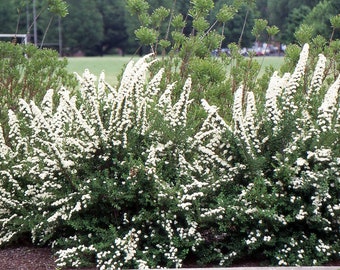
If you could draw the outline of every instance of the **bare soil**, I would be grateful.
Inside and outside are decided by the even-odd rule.
[[[53,254],[50,248],[30,246],[20,246],[16,247],[9,247],[0,249],[0,270],[52,270],[61,269],[56,267]],[[97,270],[94,266],[93,268],[81,268],[81,270]],[[63,268],[63,270],[70,270],[73,268]]]

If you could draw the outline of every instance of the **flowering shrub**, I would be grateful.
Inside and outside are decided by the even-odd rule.
[[[49,49],[40,49],[32,44],[15,44],[8,42],[0,42],[0,76],[1,80],[0,87],[0,120],[2,124],[7,123],[7,110],[10,109],[14,111],[17,109],[18,99],[21,98],[29,100],[33,99],[40,102],[46,92],[46,89],[53,88],[57,88],[63,85],[73,89],[78,83],[72,74],[68,74],[66,67],[67,65],[67,58],[60,59],[56,51]]]
[[[231,150],[232,168],[237,164],[243,167],[232,181],[238,191],[231,196],[226,189],[220,191],[214,208],[221,207],[225,209],[219,223],[219,234],[224,236],[218,247],[221,252],[221,263],[228,263],[229,258],[263,252],[276,265],[307,265],[322,264],[334,256],[339,256],[339,110],[340,77],[326,90],[322,84],[326,58],[321,54],[308,89],[301,88],[299,83],[305,75],[309,45],[304,45],[294,72],[280,77],[274,72],[266,93],[265,102],[262,108],[257,108],[253,94],[249,92],[244,94],[241,86],[236,93],[233,114],[233,130],[225,135],[224,140],[229,142]],[[242,99],[246,95],[246,108],[243,112]]]
[[[277,72],[272,76],[263,105],[256,102],[253,92],[244,93],[242,86],[235,92],[232,123],[226,122],[218,113],[218,109],[201,100],[206,114],[199,127],[195,126],[190,110],[191,78],[187,79],[177,100],[173,100],[174,83],[162,88],[163,68],[153,78],[147,79],[147,68],[153,64],[149,55],[127,66],[118,89],[105,83],[104,74],[96,85],[96,78],[87,71],[79,78],[80,88],[75,96],[63,88],[56,93],[49,89],[40,105],[20,100],[20,110],[17,114],[9,110],[9,143],[1,135],[0,187],[2,195],[0,201],[1,246],[29,235],[33,243],[41,245],[50,244],[55,249],[58,267],[71,266],[76,267],[95,262],[99,269],[176,267],[182,267],[189,258],[203,264],[212,263],[226,265],[243,256],[262,254],[276,265],[312,265],[321,264],[339,255],[339,178],[340,174],[339,139],[339,78],[330,86],[323,83],[323,71],[326,59],[321,55],[308,89],[302,89],[299,82],[303,76],[308,59],[308,44],[302,50],[295,72],[280,77]]]

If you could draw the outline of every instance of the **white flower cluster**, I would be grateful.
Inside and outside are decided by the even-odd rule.
[[[64,249],[65,250],[60,250],[56,252],[56,258],[57,256],[56,263],[57,267],[64,267],[70,265],[75,268],[82,266],[79,257],[80,254],[83,254],[96,252],[96,250],[94,246],[88,246],[80,245],[75,247]]]
[[[319,108],[318,120],[318,124],[320,125],[322,131],[332,130],[330,129],[334,128],[334,124],[332,124],[334,115],[339,109],[339,100],[338,102],[340,83],[340,75],[327,91],[324,97],[323,103],[322,104]]]
[[[303,265],[304,259],[306,255],[305,249],[299,247],[301,244],[310,241],[306,235],[302,235],[301,237],[297,238],[291,238],[289,243],[285,244],[282,249],[280,249],[276,258],[278,262],[278,265],[282,266],[286,266],[292,263],[288,262],[294,257],[296,257],[295,262],[295,266],[299,266]],[[319,265],[318,258],[323,256],[328,257],[332,256],[333,253],[336,253],[336,251],[332,250],[331,246],[324,243],[322,239],[318,239],[315,244],[314,242],[312,248],[317,251],[317,255],[315,257],[312,261],[312,265]]]
[[[149,269],[148,262],[136,256],[136,252],[141,248],[140,244],[144,237],[141,230],[137,230],[132,227],[125,235],[121,237],[117,237],[112,245],[109,250],[101,251],[97,253],[97,267],[102,270],[119,269],[123,268],[127,263],[131,262],[135,262],[139,266],[138,269]],[[144,247],[144,251],[142,253],[148,252],[148,247]]]
[[[320,90],[323,82],[325,69],[326,67],[326,58],[323,54],[319,54],[319,58],[316,66],[314,72],[313,76],[311,80],[310,87],[308,90],[307,94],[308,98],[311,94],[313,94],[319,93]]]
[[[247,97],[251,96],[252,97],[247,99],[247,107],[245,117],[243,114],[243,107],[244,101],[243,103],[244,95],[243,86],[240,86],[236,91],[234,95],[233,117],[234,123],[234,128],[236,135],[239,135],[241,141],[245,143],[246,151],[252,154],[251,142],[256,136],[255,132],[254,119],[254,113],[256,112],[255,101],[253,97],[253,93],[249,92]]]
[[[284,87],[282,94],[283,106],[282,111],[283,109],[283,112],[295,113],[296,112],[298,108],[297,104],[295,104],[294,98],[298,87],[302,78],[305,73],[305,71],[308,59],[309,49],[309,45],[305,44],[302,49],[299,60],[297,64],[293,73],[294,74],[288,75],[289,77],[286,87]]]
[[[279,77],[277,70],[272,76],[270,80],[266,94],[265,110],[267,114],[268,118],[273,124],[274,132],[281,126],[279,124],[282,118],[282,110],[279,108],[278,99],[281,95],[288,82],[289,74],[285,74],[285,76],[281,77],[283,78]]]

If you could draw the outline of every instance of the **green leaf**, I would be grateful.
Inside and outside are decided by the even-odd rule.
[[[171,42],[167,40],[162,39],[162,40],[159,41],[159,45],[163,48],[168,48],[171,44]]]
[[[335,16],[334,16],[330,18],[330,22],[333,28],[335,29],[339,29],[340,27],[340,14]]]
[[[68,7],[66,2],[61,0],[49,0],[48,5],[49,3],[49,10],[50,12],[60,16],[62,17],[66,17],[68,14]]]
[[[136,38],[139,40],[142,45],[150,45],[156,43],[159,33],[156,31],[143,26],[141,27],[135,31]]]
[[[177,14],[179,15],[174,16],[172,22],[172,26],[176,29],[174,30],[179,30],[185,27],[185,23],[186,24],[184,20],[183,21],[183,16],[181,14]]]
[[[313,37],[314,29],[312,26],[304,24],[303,23],[295,33],[294,35],[297,40],[298,41],[300,45],[302,45],[309,42],[312,38]]]
[[[128,0],[127,3],[127,10],[133,15],[141,15],[139,14],[144,13],[149,9],[149,5],[146,1],[142,0]]]
[[[191,10],[190,15],[195,18],[198,16],[202,16],[204,17],[208,15],[211,9],[213,9],[214,6],[214,2],[211,0],[192,0],[191,3],[193,6]]]
[[[279,29],[277,26],[270,26],[272,27],[267,26],[266,28],[266,32],[267,30],[268,35],[272,37],[278,34],[280,30]]]
[[[195,29],[199,32],[203,32],[209,28],[209,22],[203,18],[202,17],[198,17],[200,18],[194,19],[193,24],[194,29]]]
[[[251,32],[254,36],[258,39],[263,32],[266,28],[268,24],[268,21],[264,19],[256,19],[255,22],[254,26]]]
[[[169,10],[163,7],[162,7],[155,9],[151,16],[151,22],[153,26],[159,27],[161,23],[162,22],[169,16],[170,12]]]
[[[224,23],[232,19],[236,13],[236,11],[234,7],[227,5],[223,5],[216,16],[217,21],[220,22]]]

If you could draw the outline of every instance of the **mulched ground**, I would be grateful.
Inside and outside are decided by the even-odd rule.
[[[0,249],[0,270],[53,270],[57,269],[55,264],[53,255],[50,248],[43,248],[31,246],[23,246],[21,247],[11,247]],[[94,268],[82,268],[82,270],[96,270],[95,266]],[[71,268],[63,268],[63,270],[71,270]]]
[[[54,260],[51,250],[48,248],[43,248],[31,246],[19,246],[17,247],[8,247],[0,250],[0,270],[55,270],[56,266]],[[263,262],[255,260],[250,261],[246,261],[240,262],[232,266],[236,267],[240,267],[263,266]],[[340,260],[327,264],[330,266],[340,266]],[[81,270],[97,270],[94,266],[93,268],[81,268]],[[62,270],[71,270],[71,268],[64,269]],[[193,267],[192,265],[188,265],[189,267]]]
[[[17,247],[13,248],[6,248],[0,250],[0,269],[3,270],[7,269],[10,270],[55,270],[56,268],[51,251],[47,248],[25,247]]]

